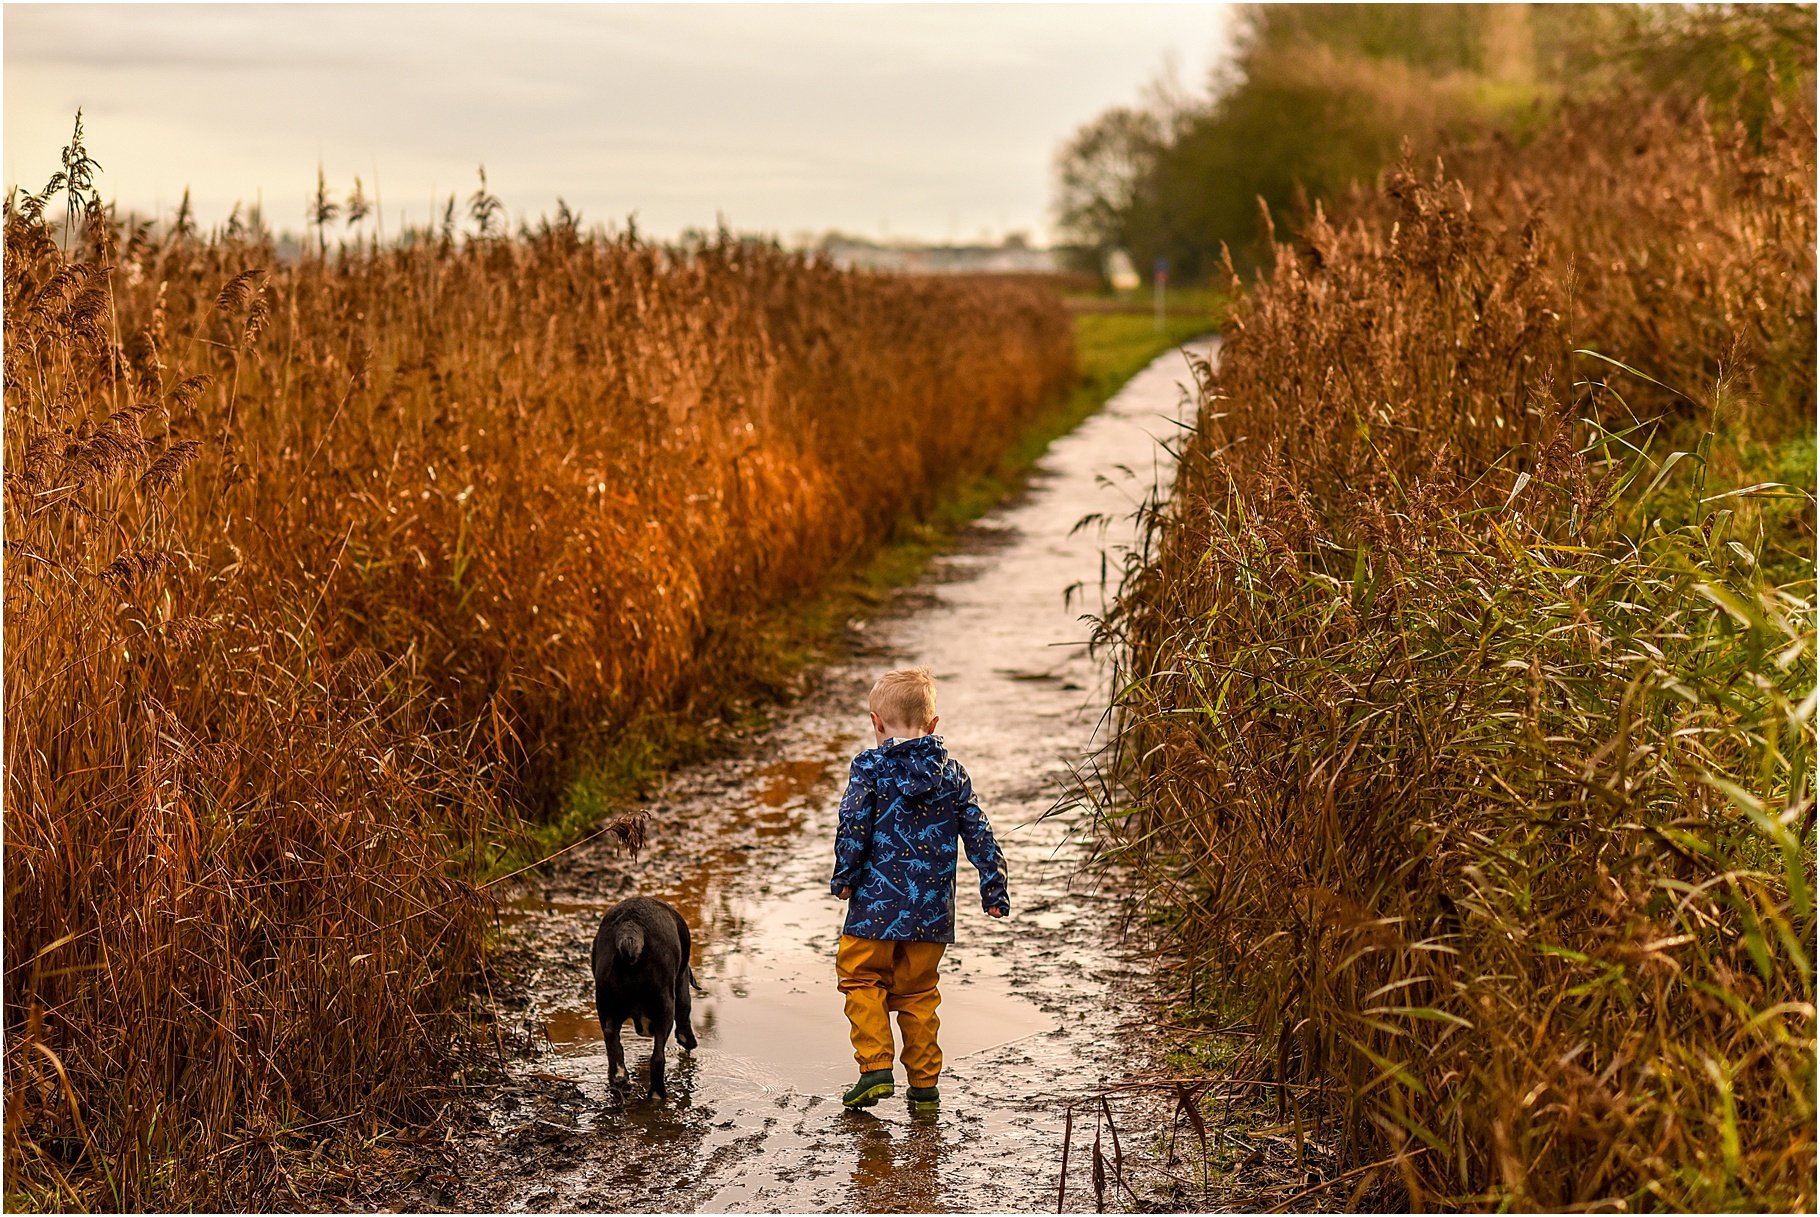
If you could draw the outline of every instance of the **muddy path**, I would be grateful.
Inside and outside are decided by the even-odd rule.
[[[1080,873],[1087,827],[1082,812],[1049,814],[1096,737],[1107,676],[1087,653],[1081,612],[1099,610],[1103,554],[1129,540],[1131,511],[1169,464],[1157,441],[1177,434],[1186,364],[1172,352],[1138,375],[1098,414],[1049,450],[1024,494],[974,525],[961,544],[884,612],[853,628],[850,655],[815,675],[807,694],[731,756],[675,774],[652,802],[646,850],[635,863],[608,847],[582,847],[507,901],[501,965],[518,990],[499,996],[510,1078],[454,1143],[452,1168],[415,1204],[493,1210],[903,1211],[1054,1210],[1066,1098],[1126,1075],[1146,1054],[1146,960],[1120,935],[1118,898]],[[928,664],[938,676],[943,737],[969,770],[1009,862],[1013,916],[994,922],[979,909],[973,872],[962,862],[957,939],[942,965],[943,1104],[938,1114],[912,1116],[900,1095],[864,1112],[844,1112],[837,1097],[856,1073],[831,962],[845,906],[827,894],[835,816],[850,756],[872,743],[863,709],[875,673],[905,663]],[[611,1093],[586,963],[601,911],[634,891],[673,901],[695,927],[695,968],[708,993],[695,999],[696,1053],[672,1052],[669,1100],[651,1100],[643,1083],[650,1042],[625,1032],[636,1088],[624,1099]],[[1070,1207],[1091,1201],[1085,1153],[1071,1163]],[[1090,512],[1112,517],[1110,527],[1076,527]]]

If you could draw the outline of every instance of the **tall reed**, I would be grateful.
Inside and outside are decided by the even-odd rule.
[[[1058,299],[1036,285],[858,275],[725,236],[691,253],[586,232],[568,215],[508,238],[487,210],[480,234],[420,233],[395,247],[370,244],[282,263],[268,237],[237,225],[210,238],[125,225],[66,180],[8,201],[5,264],[6,1153],[9,1187],[44,1204],[134,1208],[287,1204],[286,1149],[331,1134],[432,1117],[485,1038],[470,1009],[488,904],[476,885],[525,814],[543,814],[568,768],[645,711],[708,706],[750,666],[745,627],[933,504],[951,480],[981,469],[1061,395],[1074,374],[1071,326]]]
[[[1105,810],[1108,850],[1138,866],[1216,1020],[1249,1026],[1246,1054],[1294,1124],[1332,1140],[1357,1202],[1377,1206],[1811,1208],[1815,1200],[1813,486],[1761,486],[1766,449],[1806,444],[1814,422],[1814,131],[1811,93],[1755,133],[1647,108],[1574,108],[1532,142],[1463,152],[1455,178],[1406,165],[1334,223],[1321,215],[1236,311],[1218,370],[1201,368],[1200,413],[1170,501],[1151,512],[1148,560],[1134,563],[1106,631],[1124,663],[1121,752],[1128,786]]]

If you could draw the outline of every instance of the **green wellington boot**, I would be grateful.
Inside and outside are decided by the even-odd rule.
[[[848,1108],[870,1107],[883,1098],[891,1096],[894,1092],[894,1076],[891,1070],[874,1070],[862,1074],[857,1083],[842,1096],[842,1104]]]
[[[921,1087],[913,1085],[908,1088],[907,1094],[908,1104],[913,1111],[930,1111],[939,1107],[939,1090],[938,1086]]]

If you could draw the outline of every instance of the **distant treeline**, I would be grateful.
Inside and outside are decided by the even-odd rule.
[[[1101,270],[1112,251],[1124,249],[1145,276],[1163,258],[1177,281],[1197,281],[1215,270],[1225,245],[1243,270],[1267,247],[1267,224],[1299,229],[1311,198],[1335,198],[1355,184],[1369,186],[1398,159],[1406,141],[1418,154],[1477,135],[1526,141],[1545,126],[1562,102],[1643,87],[1656,96],[1676,94],[1733,110],[1750,126],[1760,125],[1772,92],[1787,92],[1812,62],[1815,20],[1810,6],[1297,4],[1243,6],[1234,58],[1215,72],[1204,95],[1186,95],[1159,84],[1140,105],[1112,108],[1080,129],[1057,154],[1055,211],[1061,235],[1081,269]]]

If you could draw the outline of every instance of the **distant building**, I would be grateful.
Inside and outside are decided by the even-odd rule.
[[[1106,278],[1115,291],[1135,291],[1142,285],[1142,281],[1136,270],[1128,253],[1123,250],[1115,250],[1107,257],[1105,269]]]
[[[927,274],[1058,273],[1064,268],[1055,251],[1031,248],[1022,236],[1015,234],[999,246],[969,245],[923,246],[899,243],[885,244],[852,237],[829,236],[817,246],[835,265],[847,270],[853,268]]]

